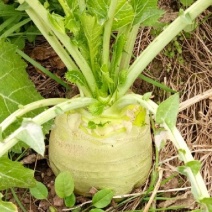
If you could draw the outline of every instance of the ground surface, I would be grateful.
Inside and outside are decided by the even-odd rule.
[[[212,21],[209,17],[205,19],[211,11],[207,10],[198,20],[198,27],[194,32],[181,34],[149,65],[144,74],[149,77],[165,84],[174,90],[179,91],[181,95],[181,103],[207,91],[212,88],[212,73],[211,69],[212,59],[212,31],[211,27]],[[178,120],[177,125],[192,152],[194,157],[202,162],[202,169],[201,171],[210,193],[212,194],[212,124],[212,98],[207,96],[202,100],[198,97],[196,103],[191,99],[191,106],[187,105],[182,105]],[[158,198],[152,202],[152,207],[170,209],[165,211],[191,211],[197,207],[191,194],[189,184],[185,178],[177,173],[175,168],[181,164],[176,155],[176,151],[171,142],[167,142],[165,146],[160,153],[159,160],[160,169],[163,170],[163,179],[167,179],[161,185],[156,195]],[[66,211],[63,201],[56,196],[54,189],[54,175],[48,165],[48,153],[43,160],[29,151],[29,156],[24,159],[23,163],[35,170],[37,180],[43,182],[49,188],[49,196],[47,201],[34,200],[26,190],[17,189],[17,194],[27,211],[48,211],[49,206],[53,206],[59,211]],[[35,44],[28,44],[25,50],[27,53],[59,77],[63,77],[65,70],[64,65],[42,37],[38,37]],[[66,93],[64,88],[31,66],[29,66],[28,72],[37,89],[45,98],[71,96],[76,95],[77,89],[73,86],[72,93]],[[142,94],[151,91],[153,92],[153,100],[159,102],[167,98],[170,94],[154,86],[139,79],[137,79],[133,87],[134,92]],[[148,201],[148,198],[142,200],[142,196],[131,198],[129,196],[124,204],[114,203],[105,211],[123,211],[144,209]],[[150,42],[154,36],[153,30],[149,28],[145,28],[140,30],[135,48],[136,57]],[[174,1],[169,0],[167,1],[160,1],[160,7],[167,11],[162,21],[167,22],[171,22],[176,16],[180,6]],[[144,191],[148,188],[149,181],[148,180],[145,186],[132,192],[133,197],[135,193]],[[77,199],[77,205],[90,200],[80,196]],[[89,204],[84,206],[82,211],[87,211]],[[11,195],[12,200],[15,201]]]

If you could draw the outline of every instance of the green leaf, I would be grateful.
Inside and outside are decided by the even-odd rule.
[[[72,177],[70,173],[71,172],[66,171],[65,172],[61,172],[56,178],[55,183],[55,191],[57,195],[61,198],[64,198],[69,196],[73,193],[74,189],[74,182]]]
[[[198,172],[199,172],[201,168],[201,164],[200,161],[196,160],[192,160],[194,161],[190,161],[185,164],[186,166],[191,168],[191,169],[195,176]]]
[[[17,47],[0,39],[0,98],[0,123],[8,116],[12,113],[19,108],[19,105],[25,105],[30,103],[34,101],[42,99],[41,95],[37,92],[33,83],[29,79],[28,75],[26,71],[26,67],[27,65],[16,52]],[[29,116],[33,116],[44,110],[36,110],[35,112],[31,112]],[[49,126],[44,129],[48,132]]]
[[[17,36],[10,38],[10,42],[15,45],[20,49],[23,49],[25,46],[25,38],[22,36],[18,36],[16,37]]]
[[[102,113],[105,106],[103,103],[99,102],[96,102],[92,104],[88,107],[89,112],[93,115],[100,115]]]
[[[29,119],[25,119],[22,124],[21,128],[22,130],[17,136],[18,139],[22,141],[28,145],[38,153],[44,156],[45,148],[44,137],[41,126],[37,124],[31,120]]]
[[[18,210],[17,206],[12,203],[13,202],[8,202],[2,201],[2,198],[3,196],[0,192],[0,211],[5,212],[18,212]]]
[[[21,163],[9,160],[10,159],[4,158],[0,158],[0,190],[3,190],[14,187],[27,188],[32,187],[36,185],[36,181],[33,176],[34,174],[33,170],[23,167]]]
[[[177,91],[173,90],[164,84],[157,81],[146,76],[142,74],[141,75],[140,73],[139,78],[149,83],[150,84],[151,84],[162,89],[167,92],[176,93],[176,92]]]
[[[181,4],[186,7],[187,7],[193,4],[194,2],[194,0],[180,0]]]
[[[92,204],[96,207],[99,208],[103,208],[110,204],[111,201],[114,195],[114,191],[110,189],[103,189],[99,191],[93,196],[92,200]]]
[[[80,71],[73,70],[71,71],[66,72],[65,77],[67,80],[71,82],[77,84],[75,83],[79,83],[81,85],[85,85],[86,83],[86,81],[83,75]]]
[[[101,91],[102,93],[106,93],[108,92],[108,88],[110,88],[110,85],[114,83],[111,77],[110,78],[110,74],[109,71],[108,66],[107,64],[103,64],[100,69],[101,73],[101,79],[100,77],[99,87],[101,87]]]
[[[118,78],[119,84],[124,84],[126,81],[128,74],[128,70],[124,69],[125,70],[121,70],[119,74],[119,80]]]
[[[194,21],[193,20],[190,14],[185,12],[183,9],[180,9],[179,12],[179,16],[183,17],[183,20],[188,26],[193,24]]]
[[[187,162],[184,166],[180,166],[178,167],[178,171],[182,174],[186,175],[187,177],[187,168],[190,168],[195,176],[200,170],[201,166],[201,165],[200,161],[196,160],[191,161]]]
[[[181,161],[185,160],[183,159],[186,153],[187,152],[183,149],[178,149],[179,154],[178,155],[178,156]]]
[[[114,82],[112,78],[111,79],[109,71],[106,66],[107,65],[104,65],[101,67],[102,79],[103,84],[110,85],[108,84],[113,84]]]
[[[119,0],[118,3],[116,10],[114,19],[113,24],[113,30],[116,30],[129,24],[131,24],[132,21],[134,17],[134,14],[132,6],[130,5],[128,1],[124,0]]]
[[[103,24],[107,19],[108,10],[110,2],[109,0],[91,0],[87,1],[87,3],[88,9],[91,14],[96,16],[98,20],[99,23]]]
[[[40,33],[36,26],[32,25],[31,24],[28,28],[27,26],[26,32],[25,30],[27,40],[30,42],[31,42],[35,41],[36,35],[36,34],[40,34]]]
[[[0,1],[0,17],[9,16],[17,15],[20,14],[24,14],[21,12],[16,10],[14,6],[15,5],[8,4],[4,4],[4,2]]]
[[[103,122],[96,123],[93,121],[89,121],[88,124],[87,128],[88,127],[90,129],[96,129],[98,127],[104,127],[107,123],[108,125],[109,121],[105,122],[101,123]]]
[[[89,121],[88,124],[88,128],[91,129],[96,129],[96,125],[97,126],[95,122],[93,121]]]
[[[192,25],[193,24],[193,20],[189,13],[187,13],[183,12],[183,16],[185,17],[185,20],[187,24]]]
[[[206,205],[208,210],[208,212],[212,211],[212,197],[206,197],[208,198],[204,198],[200,200],[200,202]]]
[[[61,109],[62,108],[56,105],[55,108],[55,113],[58,115],[60,115],[64,113],[65,112]]]
[[[94,209],[92,209],[88,212],[104,212],[104,210],[96,208]]]
[[[66,1],[62,0],[64,1],[59,1],[60,4],[63,9],[63,13],[64,11],[65,15],[68,15],[72,12],[70,6],[71,6],[73,5],[69,5],[67,1],[67,0]]]
[[[81,16],[81,20],[82,26],[85,36],[86,37],[89,50],[91,67],[92,67],[92,70],[95,70],[99,67],[96,67],[98,60],[97,56],[99,55],[101,47],[100,49],[100,47],[102,43],[102,40],[103,26],[98,23],[96,17],[94,16],[89,15],[85,13],[84,12]]]
[[[187,25],[183,30],[186,32],[191,32],[195,30],[198,26],[198,23],[194,20],[192,23],[192,24]]]
[[[125,211],[128,212],[142,212],[139,210],[131,210],[129,211]]]
[[[187,176],[187,168],[189,167],[185,166],[181,166],[177,167],[178,172],[186,176]]]
[[[116,79],[117,79],[116,74],[117,76],[116,69],[119,68],[120,62],[123,54],[124,48],[126,42],[126,38],[125,34],[121,34],[116,40],[116,43],[114,45],[112,53],[113,52],[111,64],[112,71],[111,76],[114,80],[114,74]]]
[[[147,12],[144,14],[143,15],[140,21],[143,26],[153,26],[157,24],[158,23],[158,19],[165,13],[161,10],[155,9],[151,9],[151,10]]]
[[[64,201],[65,199],[65,205],[68,207],[73,207],[74,206],[76,201],[76,198],[73,192],[70,196],[66,197],[65,197]]]
[[[30,8],[30,7],[27,2],[23,2],[23,3],[19,5],[16,9],[16,10],[20,11],[24,11]]]
[[[39,183],[37,180],[36,185],[37,186],[30,188],[30,192],[32,196],[33,196],[37,199],[47,199],[48,194],[48,190],[44,184],[40,182]]]
[[[164,121],[171,130],[172,130],[176,124],[177,117],[179,106],[179,94],[177,93],[171,96],[163,102],[159,104],[159,106],[156,113],[156,122],[160,124],[164,123]]]
[[[14,26],[15,24],[19,22],[22,17],[21,15],[13,15],[15,16],[11,16],[0,19],[0,37],[4,37],[5,35],[4,33],[9,30],[10,32],[10,28]]]
[[[64,21],[65,27],[65,28],[70,30],[75,36],[78,35],[78,34],[80,30],[80,25],[79,21],[75,18],[73,14],[70,14],[69,16],[65,18],[65,23]]]
[[[144,100],[149,100],[152,95],[152,92],[148,92],[144,94],[142,98]]]
[[[55,29],[60,32],[64,34],[65,32],[65,22],[64,17],[61,16],[55,13],[50,14],[49,12],[48,14],[48,18],[50,22]]]
[[[76,0],[68,0],[67,2],[66,0],[64,5],[65,5],[67,12],[66,17],[65,15],[65,20],[64,25],[65,23],[65,28],[70,30],[75,36],[79,34],[80,29],[80,25],[79,18],[81,14],[80,14],[78,1]]]
[[[70,10],[74,11],[78,8],[79,4],[78,0],[66,0],[67,3],[70,9]]]
[[[74,209],[73,208],[72,212],[81,212],[81,207],[79,207]]]
[[[26,100],[28,96],[32,102],[33,100],[32,95],[36,95],[33,87],[34,87],[32,83],[29,83],[28,77],[26,71],[25,73],[26,64],[15,52],[17,47],[8,43],[7,43],[2,40],[0,40],[0,60],[1,64],[0,69],[0,106],[1,110],[0,115],[0,121],[1,121],[18,108],[18,105],[23,105],[29,103],[30,101],[26,101]],[[9,58],[14,58],[10,61]]]
[[[115,44],[113,48],[114,49],[113,52],[114,56],[113,60],[115,61],[112,61],[114,64],[116,66],[122,55],[124,46],[126,42],[126,36],[125,34],[121,34],[117,39]]]
[[[49,212],[57,212],[57,209],[55,207],[51,206],[49,208]]]
[[[156,24],[163,13],[163,11],[158,9],[157,4],[158,0],[145,0],[147,1],[141,0],[131,0],[131,3],[135,14],[134,23],[132,24],[141,24],[144,26],[152,26]]]

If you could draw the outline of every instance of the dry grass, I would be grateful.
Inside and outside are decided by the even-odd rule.
[[[175,57],[171,58],[165,56],[164,54],[172,44],[171,44],[152,62],[144,73],[145,75],[150,77],[167,85],[174,90],[180,92],[181,110],[178,117],[177,126],[188,145],[195,159],[200,160],[202,164],[202,168],[201,172],[211,196],[212,194],[212,108],[212,51],[212,35],[211,20],[204,21],[204,17],[209,14],[207,12],[198,19],[199,27],[192,33],[190,39],[184,34],[182,34],[177,38],[182,47],[182,54],[176,53]],[[183,165],[177,156],[177,151],[170,141],[166,145],[160,153],[160,165],[164,171],[163,174],[163,178],[166,179],[173,175],[177,175],[159,188],[164,190],[164,195],[168,197],[176,197],[175,201],[165,201],[156,203],[157,207],[166,207],[186,204],[188,209],[195,209],[196,205],[190,192],[189,183],[186,178],[177,174],[176,167]],[[153,90],[154,98],[155,101],[162,101],[168,96],[159,89],[158,89],[139,80],[137,80],[134,86],[136,91],[144,93],[150,90]],[[150,29],[143,29],[139,34],[135,49],[135,55],[139,55],[142,50],[150,43],[151,39]],[[183,63],[178,59],[183,57]]]

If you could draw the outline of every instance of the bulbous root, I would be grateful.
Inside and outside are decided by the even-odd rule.
[[[131,123],[130,128],[122,119],[121,127],[113,130],[108,134],[103,135],[103,131],[117,125],[114,125],[113,121],[107,123],[102,132],[100,129],[100,135],[94,134],[93,130],[87,131],[82,128],[83,123],[81,114],[77,112],[75,113],[68,113],[58,116],[55,121],[55,126],[51,132],[49,150],[49,155],[50,165],[53,171],[56,175],[63,171],[70,171],[74,179],[75,185],[75,192],[82,195],[89,195],[89,190],[93,187],[98,189],[107,188],[113,189],[116,195],[120,195],[128,193],[135,187],[142,185],[147,179],[152,163],[152,146],[150,130],[149,117],[145,114],[144,122],[146,123],[141,126],[136,126]],[[123,130],[123,126],[127,127],[129,129]],[[121,124],[118,122],[117,126]]]

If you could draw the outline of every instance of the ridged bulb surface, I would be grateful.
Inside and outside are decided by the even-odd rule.
[[[152,144],[150,130],[149,117],[143,109],[138,112],[141,106],[133,106],[127,108],[121,112],[119,118],[109,118],[101,117],[97,119],[91,115],[85,117],[85,110],[77,111],[60,115],[55,119],[55,124],[51,132],[49,148],[49,155],[50,165],[53,171],[56,175],[63,171],[70,171],[74,179],[75,185],[75,192],[84,195],[89,195],[89,190],[93,187],[99,189],[106,188],[110,188],[114,190],[117,196],[128,193],[135,187],[142,185],[147,179],[152,163]],[[96,126],[91,127],[94,122]]]

